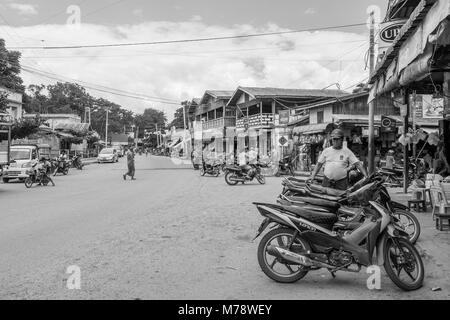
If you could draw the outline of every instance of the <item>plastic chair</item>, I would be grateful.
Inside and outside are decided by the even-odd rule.
[[[448,221],[446,226],[450,227],[450,214],[447,209],[450,208],[450,183],[441,183],[440,187],[434,186],[430,187],[431,194],[433,198],[433,207],[432,216],[434,221],[436,218],[436,228],[442,232],[444,226],[443,221]],[[438,212],[436,214],[436,207],[438,208]]]

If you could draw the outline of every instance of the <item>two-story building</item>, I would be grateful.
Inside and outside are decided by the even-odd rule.
[[[22,118],[23,108],[23,104],[22,100],[23,98],[23,94],[13,91],[4,87],[0,87],[0,93],[5,93],[7,94],[7,98],[8,104],[6,111],[10,114],[13,120],[18,120]]]
[[[329,140],[329,135],[333,129],[339,128],[344,131],[346,138],[346,144],[362,161],[366,160],[368,149],[368,129],[369,125],[367,100],[369,95],[369,91],[363,91],[336,98],[334,98],[301,106],[294,111],[301,114],[309,114],[309,123],[303,123],[294,127],[293,131],[293,135],[296,147],[296,151],[299,155],[299,170],[310,171],[311,165],[316,164],[320,152],[326,147],[330,145]],[[396,108],[390,99],[386,98],[379,101],[375,109],[375,131],[376,143],[378,151],[390,149],[396,141],[397,130],[396,126],[401,124],[400,113],[399,108]],[[382,127],[381,122],[382,115],[389,116],[393,123],[394,130]]]
[[[326,100],[332,98],[344,96],[346,93],[339,90],[318,90],[274,88],[244,87],[238,87],[228,102],[227,107],[236,109],[236,142],[234,148],[235,155],[247,150],[256,150],[261,162],[269,160],[276,164],[281,155],[292,150],[293,142],[291,138],[291,127],[288,126],[289,120],[294,114],[294,110],[299,107],[308,103]]]
[[[195,149],[200,152],[200,147],[207,152],[213,153],[216,156],[230,158],[226,149],[226,142],[227,136],[234,136],[236,121],[236,112],[235,107],[226,106],[234,91],[220,90],[206,90],[200,101],[195,112],[194,137],[196,144]],[[201,139],[201,145],[198,143]],[[200,160],[198,158],[196,162]]]

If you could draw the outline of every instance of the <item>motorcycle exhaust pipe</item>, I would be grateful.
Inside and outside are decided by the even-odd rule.
[[[246,179],[238,178],[230,177],[229,180],[234,182],[238,181],[236,182],[244,182],[245,180]]]
[[[276,257],[282,259],[292,262],[296,264],[308,267],[314,267],[327,268],[334,269],[335,267],[325,263],[313,260],[303,255],[298,254],[281,248],[276,246],[271,245],[267,247],[267,252],[271,255]]]

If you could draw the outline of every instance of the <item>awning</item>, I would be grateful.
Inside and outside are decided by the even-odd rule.
[[[62,132],[56,132],[56,134],[62,137],[67,138],[73,138],[75,137],[71,134]]]
[[[323,133],[327,131],[331,131],[334,127],[334,123],[321,123],[319,124],[313,124],[301,126],[298,126],[293,129],[293,133],[296,134],[308,134]]]

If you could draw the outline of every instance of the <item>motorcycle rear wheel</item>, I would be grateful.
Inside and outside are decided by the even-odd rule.
[[[412,244],[415,244],[419,237],[421,232],[421,229],[420,224],[416,216],[411,212],[406,210],[396,209],[395,209],[393,213],[394,216],[400,220],[399,222],[405,229],[405,230],[409,235],[409,239]]]
[[[63,175],[67,175],[69,172],[69,168],[65,168],[63,172]]]
[[[285,261],[280,261],[275,257],[271,255],[267,252],[267,248],[273,242],[278,246],[289,251],[288,244],[292,239],[294,235],[294,231],[286,228],[278,228],[270,231],[262,238],[259,244],[257,256],[258,258],[258,262],[262,270],[268,277],[277,282],[284,283],[293,283],[303,278],[308,273],[309,269],[303,266],[292,264],[286,264]],[[311,250],[309,244],[298,235],[293,242],[293,246],[290,250],[295,248],[295,252]],[[280,271],[274,269],[276,265],[280,265]],[[289,274],[280,273],[286,270]],[[269,257],[274,259],[272,260],[268,260]],[[282,243],[284,244],[283,246],[279,245]]]
[[[230,178],[232,177],[236,177],[234,173],[229,171],[225,174],[225,180],[228,185],[233,186],[237,185],[238,183],[238,181],[231,181]]]
[[[26,188],[31,188],[31,187],[33,184],[33,182],[31,178],[29,177],[27,178],[26,178],[24,183]]]
[[[406,291],[416,290],[422,287],[424,276],[424,268],[422,260],[418,251],[411,242],[403,238],[395,238],[396,242],[390,237],[386,242],[384,250],[384,267],[390,279],[400,288]],[[407,273],[405,277],[401,279],[401,272]],[[403,279],[405,278],[414,280],[410,283]],[[415,271],[417,271],[417,275],[414,277]]]

